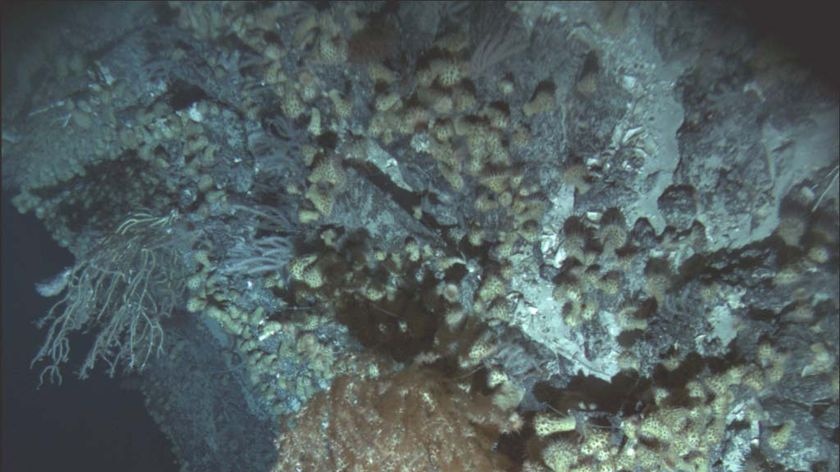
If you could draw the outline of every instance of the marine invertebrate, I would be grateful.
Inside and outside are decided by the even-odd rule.
[[[69,360],[70,344],[67,337],[74,331],[95,328],[99,331],[78,374],[79,378],[86,378],[99,359],[107,363],[109,375],[114,376],[121,365],[126,370],[142,370],[153,355],[161,351],[164,333],[160,323],[161,319],[170,315],[173,309],[181,303],[185,287],[183,277],[185,269],[181,263],[178,242],[179,232],[170,230],[176,214],[159,217],[145,213],[134,215],[125,220],[116,230],[79,258],[67,274],[64,295],[38,323],[39,328],[48,324],[46,340],[32,362],[33,365],[41,361],[49,362],[40,375],[41,384],[46,374],[54,382],[61,383],[62,379],[59,366]]]
[[[488,396],[467,394],[452,381],[431,370],[418,367],[412,367],[393,375],[362,381],[347,376],[337,377],[329,391],[317,394],[297,418],[297,426],[282,438],[280,445],[280,459],[273,471],[301,470],[305,472],[331,470],[363,471],[367,472],[436,470],[444,472],[457,472],[469,470],[501,471],[510,466],[510,460],[493,449],[499,432],[515,419],[494,404]]]

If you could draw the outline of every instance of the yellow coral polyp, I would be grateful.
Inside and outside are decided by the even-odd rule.
[[[304,273],[307,268],[317,260],[317,254],[309,254],[293,259],[288,266],[288,272],[292,280],[301,281],[303,278]]]
[[[393,92],[388,94],[378,96],[375,100],[375,107],[377,111],[383,112],[395,107],[400,103],[400,96],[397,92]]]
[[[316,289],[322,287],[324,283],[324,279],[320,269],[316,265],[305,270],[302,276],[302,282],[311,288]]]
[[[557,433],[575,431],[577,424],[576,420],[574,416],[560,416],[549,413],[540,413],[535,416],[534,421],[534,430],[538,437],[546,437]]]
[[[464,66],[459,62],[449,59],[435,59],[430,65],[432,75],[436,77],[439,84],[444,87],[448,88],[457,84],[464,76]]]
[[[318,185],[312,185],[307,190],[305,195],[319,213],[325,216],[329,216],[332,211],[334,200],[333,195],[326,189]]]
[[[333,37],[325,36],[326,35],[320,37],[318,51],[320,59],[327,64],[336,64],[344,62],[347,60],[347,45],[345,41],[337,36]]]
[[[295,120],[302,116],[306,109],[303,102],[300,99],[297,93],[296,93],[287,89],[280,93],[284,99],[282,103],[281,108],[285,116],[291,119]]]
[[[329,184],[335,187],[341,187],[345,181],[345,172],[337,158],[330,158],[318,163],[308,177],[309,182],[313,184],[324,183]]]
[[[352,105],[350,101],[343,98],[337,90],[333,89],[328,93],[328,95],[333,104],[336,115],[340,118],[345,119],[349,118],[352,112]]]

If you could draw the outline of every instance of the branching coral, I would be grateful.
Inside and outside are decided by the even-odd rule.
[[[31,364],[46,360],[50,364],[41,371],[41,383],[47,373],[52,381],[62,383],[59,365],[69,360],[70,345],[67,337],[74,331],[95,328],[99,330],[94,342],[79,372],[79,378],[85,378],[94,367],[98,358],[109,364],[108,374],[113,376],[121,364],[128,370],[142,370],[150,358],[161,350],[164,334],[159,319],[169,315],[181,301],[184,287],[183,269],[175,242],[177,233],[171,226],[175,214],[163,217],[141,214],[130,217],[109,236],[78,260],[77,264],[66,273],[66,287],[64,295],[38,323],[39,327],[49,323],[46,340]],[[48,294],[61,293],[51,289]]]

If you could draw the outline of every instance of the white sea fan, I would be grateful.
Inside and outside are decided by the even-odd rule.
[[[35,284],[36,289],[41,296],[46,297],[52,297],[57,295],[65,289],[68,283],[72,271],[72,267],[67,267],[61,272],[54,276],[39,283]]]

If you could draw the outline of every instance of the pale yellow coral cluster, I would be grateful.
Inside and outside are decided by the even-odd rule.
[[[332,346],[321,341],[312,333],[331,318],[312,314],[285,320],[281,322],[272,319],[262,306],[247,311],[237,303],[239,296],[216,272],[207,251],[197,251],[194,256],[197,266],[196,273],[188,278],[186,286],[190,296],[187,306],[188,310],[216,321],[225,333],[231,337],[235,351],[239,357],[245,360],[244,367],[251,385],[277,414],[286,413],[288,406],[278,392],[286,392],[298,398],[309,398],[319,389],[315,379],[329,380],[338,375],[355,372],[365,376],[366,362],[362,362],[352,353],[337,353]],[[316,253],[297,257],[289,263],[288,270],[291,280],[313,290],[321,288],[325,280]],[[291,378],[279,375],[282,359],[298,359],[310,374]],[[281,343],[275,348],[267,342],[278,336],[296,341]],[[283,283],[269,277],[265,285]]]
[[[567,415],[563,416],[552,413],[540,413],[534,416],[534,429],[537,436],[541,438],[547,437],[559,433],[575,431],[577,426],[576,418],[572,415]]]
[[[334,156],[326,156],[316,150],[307,158],[307,165],[311,166],[311,171],[307,178],[308,183],[304,196],[308,204],[299,209],[299,220],[303,223],[309,223],[331,215],[335,198],[343,189],[346,179],[346,174],[338,157]]]
[[[545,441],[541,454],[544,465],[553,472],[583,472],[600,471],[619,472],[639,470],[685,470],[706,471],[711,470],[709,451],[723,440],[725,424],[724,419],[729,411],[733,397],[730,392],[732,385],[739,383],[742,372],[738,367],[685,385],[693,402],[687,405],[663,389],[655,389],[656,408],[647,414],[625,417],[617,431],[587,423],[576,423],[573,416],[562,417],[552,413],[538,414],[533,421],[537,436]],[[779,428],[776,435],[780,444],[789,429]],[[541,465],[531,461],[524,470],[542,470]]]
[[[318,11],[314,8],[308,10],[302,17],[294,32],[293,39],[296,48],[313,48],[316,59],[327,64],[334,64],[346,61],[348,53],[347,41],[336,19],[336,14],[334,10]]]

